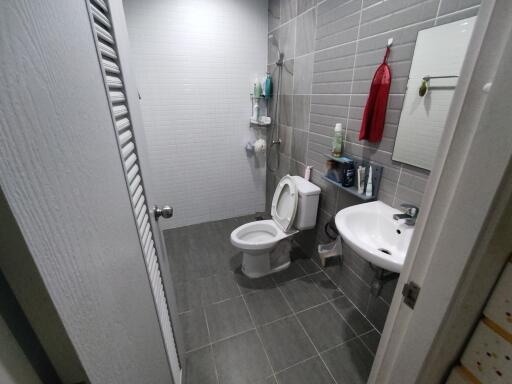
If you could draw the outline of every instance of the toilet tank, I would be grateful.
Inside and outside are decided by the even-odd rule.
[[[296,229],[303,230],[312,228],[316,225],[316,221],[319,199],[320,193],[321,191],[319,187],[303,178],[299,176],[292,176],[297,188],[299,196],[297,210],[294,222],[294,226]]]

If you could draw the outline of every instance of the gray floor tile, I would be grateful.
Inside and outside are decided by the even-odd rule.
[[[257,382],[272,375],[272,371],[265,353],[255,330],[253,330],[213,344],[214,357],[219,377],[220,383],[225,384],[246,384]]]
[[[319,266],[309,258],[299,258],[301,259],[296,259],[294,262],[298,264],[303,268],[306,273],[307,274],[311,274],[317,272],[321,270]]]
[[[311,338],[314,344],[320,352],[340,344],[345,341],[355,337],[355,335],[348,325],[329,302],[322,305],[300,313],[297,316]]]
[[[218,302],[226,299],[235,297],[240,295],[240,291],[234,277],[233,273],[227,272],[228,273],[217,274],[201,279],[201,298],[203,305],[206,305]]]
[[[201,288],[199,278],[194,280],[187,280],[181,281],[179,280],[175,282],[176,287],[176,291],[178,312],[182,312],[197,308],[201,306]]]
[[[380,297],[371,296],[369,302],[367,311],[366,316],[371,323],[381,332],[383,331],[389,310],[389,305],[383,301]]]
[[[372,331],[368,333],[361,336],[360,337],[364,344],[375,354],[377,350],[380,340],[381,335],[375,330],[372,330]]]
[[[321,303],[326,301],[326,299],[314,282],[308,277],[305,277],[288,282],[281,286],[281,288],[287,300],[295,311],[300,311]]]
[[[184,313],[179,316],[184,336],[185,347],[186,351],[198,348],[209,344],[208,330],[204,313],[202,308],[198,308],[185,313]]]
[[[337,310],[351,327],[353,328],[357,335],[368,332],[373,329],[373,327],[364,316],[360,313],[356,307],[355,308],[346,297],[341,297],[333,301],[333,303]]]
[[[184,383],[189,384],[217,384],[217,381],[211,347],[209,346],[186,354],[186,370],[184,373],[185,379]]]
[[[244,302],[242,298],[239,297],[205,307],[206,316],[210,333],[210,337],[212,342],[216,341],[250,329],[253,327],[251,319]]]
[[[277,273],[273,273],[272,277],[276,283],[283,283],[288,281],[305,275],[304,271],[298,263],[292,262],[288,268],[287,269]]]
[[[298,322],[293,316],[261,327],[259,328],[264,346],[268,353],[274,370],[278,371],[282,370],[307,358],[313,356],[316,352],[314,348]]]
[[[366,384],[373,361],[373,357],[359,339],[354,339],[338,347],[323,353],[322,356],[332,374],[338,384]]]
[[[326,299],[330,300],[339,297],[343,296],[343,294],[336,286],[328,277],[324,272],[319,272],[309,276],[315,283],[322,293]]]
[[[234,275],[235,279],[237,282],[243,294],[265,290],[272,288],[276,286],[271,276],[265,276],[260,278],[256,278],[252,279],[243,274],[240,267],[235,270]]]
[[[261,325],[278,319],[293,313],[291,309],[280,292],[277,288],[266,290],[248,294],[244,296],[254,321],[256,325]]]
[[[335,384],[335,383],[325,366],[319,357],[315,357],[311,359],[287,369],[276,375],[280,384]]]

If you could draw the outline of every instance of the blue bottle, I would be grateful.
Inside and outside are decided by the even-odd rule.
[[[267,71],[267,76],[265,80],[264,88],[265,92],[265,98],[269,99],[271,97],[272,93],[272,78],[270,73],[268,72]]]

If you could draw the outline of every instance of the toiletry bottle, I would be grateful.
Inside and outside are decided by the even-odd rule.
[[[254,81],[254,97],[256,98],[260,98],[262,94],[262,88],[260,80],[257,77]]]
[[[252,115],[252,120],[254,120],[256,122],[260,121],[259,120],[260,109],[259,105],[258,100],[254,100],[253,110]]]
[[[365,179],[366,170],[365,167],[359,165],[357,175],[358,175],[358,179],[357,183],[358,187],[358,192],[359,194],[363,194],[364,193]]]
[[[342,181],[341,179],[342,186],[347,187],[352,187],[354,184],[354,178],[355,174],[354,163],[352,160],[348,159],[343,164],[343,168]]]
[[[270,73],[268,72],[267,71],[267,76],[265,80],[265,86],[264,84],[265,94],[265,98],[269,99],[271,97],[272,93],[272,78]]]
[[[342,127],[341,123],[337,123],[335,126],[333,139],[332,144],[332,156],[336,157],[340,157],[342,153],[342,144],[343,146],[342,137]]]
[[[312,166],[307,166],[305,170],[305,172],[304,179],[308,181],[310,180],[311,176]]]
[[[366,189],[366,193],[365,193],[367,197],[372,197],[373,195],[372,175],[372,168],[370,165],[369,169],[368,178]]]

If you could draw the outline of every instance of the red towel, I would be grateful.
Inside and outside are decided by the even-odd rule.
[[[376,71],[371,85],[369,94],[363,116],[359,137],[359,140],[367,140],[371,142],[378,142],[382,139],[388,100],[389,92],[391,84],[391,71],[387,63],[387,59],[391,49],[388,46],[383,62]]]

